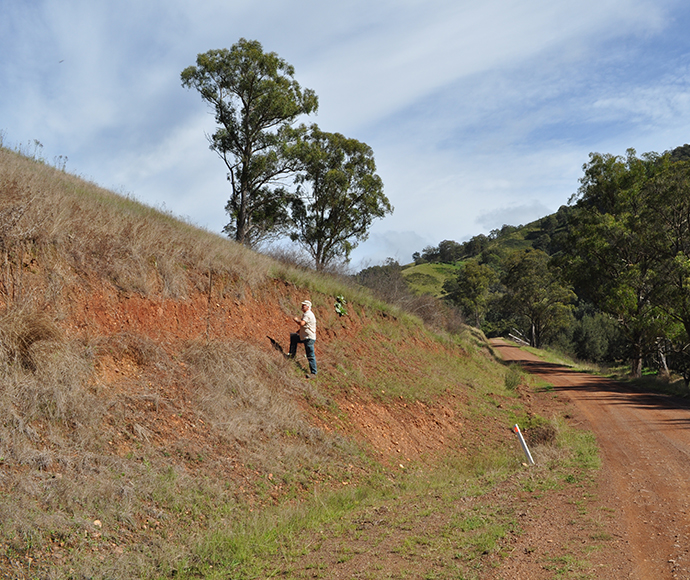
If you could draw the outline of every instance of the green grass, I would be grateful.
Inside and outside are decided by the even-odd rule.
[[[428,263],[408,267],[403,270],[402,274],[412,291],[418,294],[430,294],[437,297],[444,295],[443,286],[446,280],[454,278],[457,274],[459,269],[459,265],[444,264],[432,264]]]
[[[522,346],[521,349],[538,356],[546,362],[560,365],[576,369],[577,370],[583,370],[585,369],[571,358],[558,351],[548,348],[541,348],[539,349],[527,346]]]
[[[362,334],[363,340],[368,341],[370,357],[377,363],[365,371],[354,361],[350,362],[349,373],[361,387],[366,388],[376,399],[387,400],[394,398],[402,398],[409,402],[417,400],[427,403],[431,403],[448,390],[455,390],[469,384],[475,384],[480,391],[502,391],[502,366],[494,364],[482,364],[489,361],[480,356],[470,356],[461,348],[440,349],[429,352],[423,352],[413,343],[418,333],[413,330],[398,326],[388,332],[375,324],[369,326]]]
[[[627,386],[632,390],[638,392],[655,392],[685,398],[690,397],[690,391],[683,378],[679,377],[664,378],[655,373],[644,375],[640,378],[631,378],[629,375],[629,369],[609,369],[608,376]]]
[[[284,575],[287,570],[315,570],[314,559],[319,560],[318,571],[325,577],[329,577],[329,567],[349,562],[361,554],[379,550],[397,555],[408,561],[410,566],[422,566],[436,578],[470,577],[488,565],[491,557],[507,555],[506,536],[520,531],[512,504],[488,499],[491,490],[524,489],[525,483],[530,481],[544,493],[572,484],[566,481],[571,469],[589,473],[597,467],[589,437],[561,425],[557,446],[560,459],[535,469],[523,470],[515,453],[498,450],[482,458],[447,455],[444,462],[412,466],[403,472],[382,472],[378,477],[355,488],[347,488],[314,496],[300,506],[286,505],[267,510],[227,532],[211,531],[196,548],[192,561],[199,563],[176,571],[176,578],[264,578]],[[566,555],[547,563],[556,574],[568,574],[584,565],[579,557]],[[316,557],[322,554],[334,553],[332,559]],[[351,547],[351,540],[356,540],[358,548]],[[560,481],[560,487],[550,484],[556,480]],[[604,540],[604,532],[599,532],[598,538]],[[436,562],[447,562],[437,567]]]
[[[681,397],[690,397],[690,390],[681,376],[664,377],[659,375],[658,369],[643,369],[641,378],[631,378],[630,373],[630,367],[628,363],[604,366],[593,363],[577,361],[564,354],[549,348],[541,349],[536,349],[529,347],[520,347],[529,352],[536,354],[547,362],[566,366],[575,370],[607,377],[617,381],[635,391],[640,392],[656,392]]]
[[[585,571],[588,567],[588,563],[585,561],[577,559],[571,556],[560,556],[562,557],[550,558],[548,564],[543,567],[548,570],[552,571],[555,576],[553,577],[558,579],[565,578],[590,578],[589,574],[586,574]]]
[[[512,391],[516,390],[518,386],[522,383],[524,374],[521,369],[519,365],[515,364],[510,364],[506,372],[504,383],[506,389]]]

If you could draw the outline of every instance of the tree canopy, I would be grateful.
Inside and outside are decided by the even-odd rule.
[[[527,250],[511,254],[506,260],[502,282],[505,287],[504,310],[514,316],[518,322],[522,319],[529,338],[530,345],[538,348],[542,346],[548,338],[570,323],[570,305],[575,299],[575,295],[569,287],[562,282],[558,273],[550,267],[548,254],[540,250]]]
[[[375,218],[381,218],[394,210],[383,191],[383,183],[377,172],[372,149],[366,144],[339,134],[321,131],[315,124],[303,132],[291,150],[291,155],[298,163],[300,170],[296,177],[298,187],[297,194],[291,202],[291,215],[295,230],[289,236],[309,252],[314,260],[317,270],[322,270],[338,258],[348,261],[350,253],[360,241],[367,239],[370,225]]]
[[[484,264],[480,264],[475,260],[468,260],[464,264],[457,278],[444,283],[443,288],[447,293],[447,298],[459,306],[467,318],[473,322],[474,326],[479,328],[490,303],[492,286],[498,282],[498,274],[494,269]]]
[[[286,147],[294,138],[292,127],[300,115],[316,112],[319,100],[311,89],[302,89],[295,79],[293,67],[273,52],[265,52],[259,42],[242,38],[229,49],[211,50],[197,56],[196,65],[185,68],[180,75],[184,87],[197,89],[203,98],[214,110],[218,127],[209,139],[211,148],[219,155],[226,165],[231,186],[231,196],[225,208],[231,220],[223,230],[238,242],[251,245],[273,234],[282,233],[288,218],[287,210],[289,199],[280,184],[282,178],[294,171],[294,160],[285,154]]]
[[[658,232],[646,192],[645,183],[664,168],[658,157],[652,154],[638,158],[634,150],[629,150],[625,158],[610,155],[592,154],[589,163],[585,165],[577,202],[571,220],[569,239],[563,260],[569,278],[575,286],[579,296],[591,301],[602,311],[617,319],[628,339],[633,376],[641,376],[643,358],[654,345],[655,339],[662,331],[663,321],[660,317],[656,298],[662,287],[658,268],[660,255],[652,248]]]

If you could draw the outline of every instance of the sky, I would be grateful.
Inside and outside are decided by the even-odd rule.
[[[583,167],[592,152],[624,155],[627,149],[662,152],[690,142],[690,3],[685,0],[355,0],[346,2],[327,0],[0,0],[0,140],[4,146],[35,154],[79,176],[220,234],[229,217],[223,210],[230,194],[224,163],[209,149],[207,137],[215,131],[214,115],[195,90],[181,87],[180,72],[208,50],[232,47],[240,38],[259,41],[266,52],[275,52],[295,68],[295,80],[319,96],[319,113],[300,120],[366,143],[373,149],[384,192],[396,210],[372,224],[369,239],[354,250],[351,265],[354,271],[392,258],[405,265],[414,253],[447,239],[462,242],[506,225],[522,225],[555,212],[577,192]]]

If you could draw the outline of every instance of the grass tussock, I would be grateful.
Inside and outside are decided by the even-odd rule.
[[[195,389],[200,411],[222,435],[227,440],[251,453],[253,464],[273,473],[280,474],[296,469],[320,469],[321,464],[338,460],[337,446],[345,444],[342,440],[327,435],[320,429],[312,426],[295,402],[305,396],[309,384],[295,377],[292,365],[244,342],[197,341],[189,345],[182,357],[192,370],[191,381]]]
[[[78,343],[65,341],[55,324],[42,313],[20,309],[7,311],[0,319],[0,379],[2,383],[0,394],[1,413],[5,418],[5,436],[0,439],[0,444],[6,443],[7,456],[16,455],[22,464],[21,442],[36,440],[35,429],[30,426],[37,421],[46,421],[69,425],[83,425],[91,423],[97,403],[84,386],[91,371],[91,364]]]
[[[6,311],[0,318],[0,361],[6,365],[11,364],[19,365],[27,370],[36,370],[37,366],[35,359],[37,355],[36,349],[40,349],[41,343],[57,343],[61,333],[58,328],[49,317],[42,313],[19,308]]]
[[[510,364],[507,368],[504,381],[505,388],[511,391],[515,391],[523,381],[523,373],[519,365],[515,364]]]

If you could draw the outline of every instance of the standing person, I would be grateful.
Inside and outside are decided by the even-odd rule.
[[[311,310],[311,303],[308,299],[301,303],[302,317],[294,317],[293,320],[298,324],[299,328],[298,333],[290,333],[290,340],[289,357],[294,358],[296,354],[297,344],[302,343],[305,345],[305,350],[309,365],[311,375],[317,375],[317,368],[315,356],[314,345],[316,338],[316,319],[314,314]],[[305,376],[310,379],[310,374]]]

